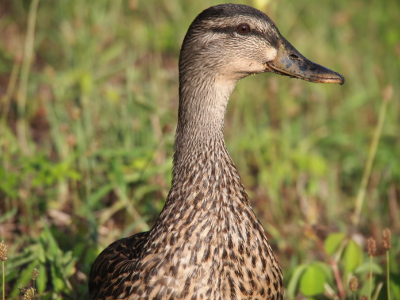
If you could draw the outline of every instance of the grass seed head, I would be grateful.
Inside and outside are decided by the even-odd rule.
[[[357,277],[353,276],[350,278],[349,285],[350,289],[353,293],[354,292],[358,290],[359,282]]]
[[[23,300],[30,300],[34,299],[35,295],[35,289],[32,287],[30,287],[26,289],[24,293]]]
[[[7,248],[3,240],[2,242],[1,240],[0,245],[0,261],[6,261],[7,259]]]
[[[383,246],[386,251],[390,250],[391,246],[391,233],[390,229],[387,228],[383,230]]]
[[[369,256],[372,257],[376,254],[376,242],[374,238],[370,237],[369,239],[368,237],[367,244],[367,251]]]
[[[36,281],[37,277],[38,279],[39,273],[39,272],[37,268],[34,268],[33,272],[32,273],[32,278],[31,276],[32,281]]]
[[[20,292],[20,294],[24,294],[27,288],[23,285],[21,283],[20,285],[19,283],[18,288]]]

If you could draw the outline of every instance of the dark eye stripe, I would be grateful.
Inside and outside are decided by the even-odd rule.
[[[212,32],[219,33],[231,34],[239,32],[238,27],[232,27],[228,26],[230,27],[215,27],[210,29]],[[252,35],[257,36],[261,38],[266,38],[266,35],[263,33],[255,29],[251,29],[246,35]]]
[[[254,28],[253,28],[246,34],[239,34],[241,35],[250,36],[254,36],[267,41],[270,45],[276,48],[278,47],[278,38],[273,32],[269,33],[261,32]],[[215,33],[219,33],[231,35],[236,34],[238,34],[238,28],[233,26],[228,26],[226,27],[215,27],[208,29],[211,31]]]

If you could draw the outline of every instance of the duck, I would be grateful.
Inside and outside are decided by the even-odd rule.
[[[151,229],[114,242],[101,252],[93,264],[89,275],[89,295],[92,300],[109,299],[213,299],[218,300],[237,299],[258,300],[265,299],[276,300],[284,298],[284,284],[281,268],[268,240],[266,232],[254,212],[237,170],[227,150],[223,133],[225,113],[229,98],[239,80],[250,75],[265,73],[273,73],[316,83],[334,83],[343,84],[346,79],[340,74],[308,60],[283,37],[274,23],[266,14],[252,7],[238,4],[222,4],[205,9],[192,22],[183,41],[179,59],[179,102],[178,119],[175,138],[171,187],[160,215]]]

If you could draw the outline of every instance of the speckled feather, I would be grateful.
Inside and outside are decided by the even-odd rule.
[[[274,257],[264,231],[251,208],[248,198],[235,168],[221,140],[210,142],[209,151],[194,151],[191,156],[185,160],[185,168],[174,168],[182,174],[175,174],[175,178],[188,178],[184,181],[175,180],[166,205],[152,231],[138,234],[111,244],[99,257],[92,269],[93,288],[99,294],[91,294],[93,299],[281,299],[283,291],[282,273]]]
[[[248,6],[230,4],[213,7],[200,14],[191,25],[183,43],[180,58],[180,92],[179,115],[176,137],[172,186],[163,209],[153,228],[149,231],[116,241],[105,249],[96,260],[90,273],[89,288],[91,299],[213,299],[217,300],[236,299],[283,299],[284,291],[282,273],[269,244],[264,230],[254,213],[235,166],[226,149],[223,134],[224,116],[229,97],[238,80],[251,74],[266,72],[263,64],[275,54],[279,33],[272,21],[264,14]],[[252,35],[244,37],[236,32],[237,25],[244,22],[253,28]],[[261,50],[250,51],[251,47]]]

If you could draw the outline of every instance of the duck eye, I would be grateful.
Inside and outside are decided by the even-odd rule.
[[[240,34],[245,34],[250,32],[250,30],[251,30],[249,25],[245,23],[241,23],[243,24],[238,25],[237,30]]]

